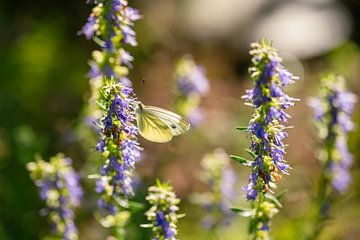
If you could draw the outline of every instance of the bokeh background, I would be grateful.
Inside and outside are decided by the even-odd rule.
[[[343,74],[347,78],[349,89],[360,95],[360,2],[356,0],[221,0],[134,0],[129,3],[140,10],[145,18],[136,24],[139,46],[130,50],[135,59],[130,76],[134,82],[135,92],[144,103],[173,110],[175,100],[173,75],[176,62],[183,54],[191,53],[196,61],[207,69],[211,90],[202,103],[206,116],[202,125],[167,144],[156,144],[140,140],[144,150],[144,160],[137,165],[139,187],[136,200],[143,201],[147,186],[153,184],[156,178],[170,181],[182,199],[181,210],[188,215],[179,222],[179,239],[208,239],[201,225],[202,209],[188,201],[192,193],[204,191],[205,187],[198,179],[201,157],[216,147],[223,147],[228,154],[246,155],[243,149],[250,145],[247,136],[235,130],[236,126],[248,124],[252,110],[244,105],[241,96],[251,84],[247,71],[250,58],[248,54],[250,42],[266,37],[271,39],[283,58],[285,65],[302,79],[293,86],[289,87],[289,94],[302,100],[289,112],[292,116],[291,123],[296,128],[289,130],[287,159],[293,168],[280,185],[280,190],[287,189],[287,193],[283,201],[284,207],[274,220],[271,234],[274,239],[301,239],[303,218],[309,210],[312,193],[320,167],[314,155],[317,139],[311,120],[311,111],[306,104],[306,97],[317,95],[320,74],[329,71]],[[39,153],[46,159],[58,152],[63,152],[74,160],[75,167],[83,177],[83,185],[87,192],[82,207],[78,212],[77,221],[80,231],[80,239],[105,239],[107,232],[95,220],[91,211],[96,201],[93,183],[85,177],[96,170],[96,161],[101,161],[92,144],[84,144],[83,113],[89,94],[89,86],[86,74],[89,69],[87,62],[96,45],[78,34],[92,8],[83,1],[19,0],[1,0],[0,5],[0,239],[39,239],[48,232],[47,222],[37,214],[43,205],[25,167],[26,163],[33,160],[35,153]],[[360,232],[360,148],[360,131],[350,133],[350,150],[354,153],[353,180],[351,188],[334,206],[332,218],[320,239],[358,239]],[[247,220],[237,216],[230,226],[224,229],[219,240],[245,239]],[[238,175],[238,199],[234,199],[234,205],[247,206],[240,187],[245,185],[249,171],[234,163],[234,168]],[[139,232],[136,225],[145,221],[141,211],[129,228],[131,239],[149,239],[148,231]],[[354,121],[360,125],[360,104],[354,112]]]

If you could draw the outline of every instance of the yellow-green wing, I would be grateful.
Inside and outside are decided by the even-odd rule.
[[[181,116],[177,114],[167,110],[158,107],[150,106],[144,106],[144,110],[142,110],[148,114],[152,115],[161,120],[169,127],[173,136],[176,136],[181,134],[189,130],[190,126],[190,124]]]
[[[139,131],[140,135],[146,139],[153,142],[162,143],[169,142],[172,138],[173,135],[170,129],[167,124],[166,124],[160,119],[150,113],[150,114],[145,111],[138,111],[137,116],[137,124]]]

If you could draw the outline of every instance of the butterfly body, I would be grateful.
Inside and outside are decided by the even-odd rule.
[[[146,139],[153,142],[162,143],[169,142],[173,137],[181,134],[185,132],[190,129],[190,124],[181,116],[177,114],[167,110],[158,107],[150,106],[146,106],[141,103],[140,102],[136,111],[137,121],[137,126],[139,130],[140,135]]]

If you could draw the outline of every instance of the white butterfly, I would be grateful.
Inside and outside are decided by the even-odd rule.
[[[190,124],[181,116],[177,114],[167,110],[158,107],[150,106],[146,106],[139,102],[138,108],[136,109],[137,121],[137,126],[139,130],[140,135],[146,139],[153,142],[162,143],[169,142],[173,137],[181,134],[185,132],[190,129]]]

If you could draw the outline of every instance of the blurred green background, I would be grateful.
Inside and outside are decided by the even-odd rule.
[[[320,74],[330,70],[342,74],[347,78],[349,88],[356,94],[360,94],[360,2],[356,0],[276,0],[272,1],[260,0],[133,0],[129,4],[138,8],[145,18],[135,25],[140,46],[128,50],[136,57],[130,76],[139,99],[147,104],[172,109],[175,101],[173,73],[177,59],[186,53],[191,53],[196,61],[207,69],[207,75],[210,80],[211,90],[203,101],[206,117],[201,126],[167,144],[153,144],[140,139],[144,149],[144,159],[137,167],[141,184],[137,198],[143,202],[146,186],[153,184],[156,177],[171,181],[182,202],[182,211],[188,215],[179,222],[179,239],[209,239],[201,227],[202,209],[187,200],[192,191],[202,192],[205,188],[198,179],[201,157],[218,146],[223,148],[230,154],[244,155],[244,148],[250,144],[248,138],[234,129],[239,125],[246,125],[250,118],[251,109],[243,105],[241,97],[251,83],[247,71],[250,58],[248,54],[250,42],[266,37],[273,40],[284,60],[284,64],[302,79],[289,89],[289,95],[302,99],[290,112],[292,116],[291,123],[296,128],[289,130],[287,159],[293,168],[281,183],[280,188],[288,191],[284,200],[284,207],[274,220],[271,234],[274,239],[301,239],[303,217],[310,208],[311,195],[320,167],[313,153],[316,142],[316,134],[311,123],[311,112],[306,103],[306,97],[316,95]],[[91,159],[102,161],[92,146],[85,146],[81,140],[82,111],[89,95],[89,86],[86,74],[89,69],[87,62],[96,45],[77,34],[86,20],[91,8],[85,1],[49,1],[1,0],[0,5],[0,239],[39,239],[48,232],[47,222],[37,214],[44,205],[39,199],[37,190],[26,171],[25,164],[34,159],[35,153],[39,153],[46,159],[58,152],[63,152],[74,160],[75,167],[84,178],[83,184],[88,193],[77,218],[81,239],[105,239],[107,233],[96,221],[91,212],[97,197],[92,191],[92,182],[85,177],[97,168],[89,167],[88,152],[93,153]],[[320,239],[359,239],[360,229],[360,148],[360,131],[350,134],[350,150],[354,153],[353,180],[351,188],[334,207],[332,219]],[[229,228],[224,229],[219,240],[245,239],[247,220],[237,216]],[[241,191],[247,180],[248,169],[233,165],[239,176],[238,184],[239,198],[233,204],[247,206]],[[148,239],[147,233],[138,234],[137,225],[145,220],[139,212],[135,223],[129,227],[129,239]],[[360,125],[360,105],[356,106],[353,120]]]

